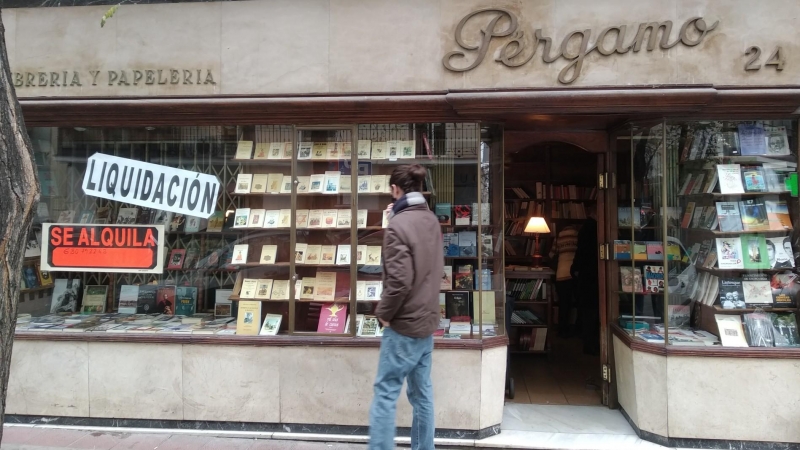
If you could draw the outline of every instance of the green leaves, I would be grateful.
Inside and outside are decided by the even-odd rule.
[[[101,19],[100,26],[103,27],[108,19],[110,19],[115,13],[119,7],[119,4],[112,7],[108,10],[104,14]]]

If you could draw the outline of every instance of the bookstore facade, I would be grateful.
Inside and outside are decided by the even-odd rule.
[[[797,188],[800,32],[789,18],[800,14],[800,5],[785,4],[781,12],[763,5],[686,1],[658,10],[627,0],[591,5],[575,2],[461,2],[445,0],[394,2],[246,1],[125,5],[100,28],[105,6],[35,7],[22,0],[3,12],[12,74],[34,149],[43,194],[26,254],[7,410],[9,420],[132,426],[231,427],[242,430],[359,433],[366,429],[382,329],[373,313],[382,291],[382,237],[388,222],[389,176],[400,164],[420,164],[428,170],[421,192],[440,221],[445,257],[433,370],[437,436],[479,438],[499,433],[509,384],[507,352],[527,353],[525,365],[546,360],[568,317],[557,310],[566,303],[553,288],[561,279],[554,237],[596,213],[595,277],[588,296],[595,303],[603,404],[620,409],[642,438],[672,446],[701,447],[715,441],[800,443],[795,423],[800,414],[797,257],[800,210]],[[410,404],[400,399],[397,426],[411,426]],[[558,156],[563,145],[576,150],[582,159]],[[351,24],[362,22],[361,35],[353,35]]]

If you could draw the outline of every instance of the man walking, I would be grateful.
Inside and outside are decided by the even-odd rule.
[[[393,200],[388,227],[385,231],[383,247],[383,293],[375,313],[385,328],[381,342],[378,370],[374,387],[374,396],[370,411],[370,450],[388,450],[394,448],[396,404],[403,382],[407,379],[407,396],[413,408],[411,435],[411,450],[429,450],[434,448],[434,415],[432,386],[430,377],[432,364],[433,334],[438,327],[440,316],[438,296],[443,268],[443,247],[440,226],[436,217],[429,209],[421,192],[426,173],[421,165],[399,166],[390,177],[391,192]]]

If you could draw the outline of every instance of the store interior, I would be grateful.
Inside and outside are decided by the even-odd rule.
[[[601,369],[599,350],[599,310],[589,311],[592,305],[599,309],[599,289],[596,282],[581,286],[571,269],[581,229],[596,207],[598,156],[575,145],[557,141],[539,142],[512,138],[506,147],[504,181],[505,195],[507,290],[514,302],[509,325],[510,355],[509,375],[514,385],[514,393],[507,396],[508,402],[527,404],[597,406],[602,404]],[[542,267],[551,271],[541,284],[515,279],[514,267]],[[538,256],[536,234],[526,233],[524,227],[532,217],[542,217],[549,231],[538,234]]]

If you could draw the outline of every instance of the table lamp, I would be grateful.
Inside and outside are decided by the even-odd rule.
[[[544,233],[550,233],[550,230],[543,217],[530,217],[524,230],[525,233],[531,233],[535,234],[535,242],[533,258],[533,267],[541,267],[542,257],[540,253],[539,238],[539,234]]]

